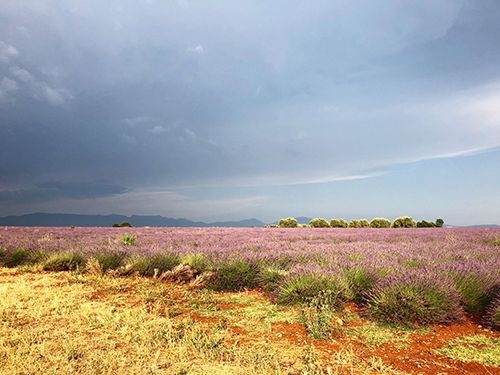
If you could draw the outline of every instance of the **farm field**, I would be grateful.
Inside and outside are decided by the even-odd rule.
[[[239,373],[262,374],[495,374],[500,373],[499,293],[500,279],[500,229],[378,229],[254,228],[242,229],[198,228],[8,228],[0,229],[0,372],[5,374],[28,373],[135,373],[196,374]]]

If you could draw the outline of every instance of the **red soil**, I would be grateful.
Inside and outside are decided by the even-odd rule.
[[[382,358],[384,364],[406,373],[415,374],[427,374],[431,375],[440,374],[456,375],[461,374],[500,374],[500,368],[492,366],[487,366],[477,363],[456,361],[438,354],[433,353],[433,349],[442,348],[451,339],[468,335],[480,334],[490,337],[500,337],[500,333],[487,330],[468,319],[461,323],[447,326],[437,325],[430,328],[430,333],[423,334],[413,333],[407,347],[403,349],[396,347],[394,343],[383,344],[377,347],[369,347],[353,338],[346,336],[339,337],[329,342],[312,340],[307,335],[305,327],[300,324],[292,324],[280,323],[273,326],[271,341],[288,340],[297,345],[313,345],[326,361],[330,354],[346,348],[351,347],[357,356],[364,359],[368,359],[374,356]]]

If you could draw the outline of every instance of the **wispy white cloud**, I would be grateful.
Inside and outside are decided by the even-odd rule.
[[[18,67],[19,66],[14,66],[10,68],[10,72],[12,76],[19,80],[25,83],[32,84],[36,82],[36,81],[32,74],[26,70]]]
[[[17,49],[13,46],[4,42],[5,41],[0,41],[0,62],[6,63],[15,58],[19,55],[19,53]]]
[[[13,100],[13,98],[11,94],[18,90],[18,86],[16,82],[16,81],[13,80],[6,77],[4,77],[0,82],[0,104],[9,102]]]
[[[477,155],[486,152],[494,150],[498,146],[494,146],[490,147],[481,147],[470,149],[464,150],[460,150],[452,152],[431,155],[423,157],[422,158],[413,160],[412,162],[417,162],[436,159],[440,159],[451,158],[471,156]]]
[[[458,115],[470,121],[469,125],[481,128],[497,128],[497,133],[496,134],[500,136],[500,81],[492,83],[475,88],[462,93],[455,99],[451,101],[449,105],[456,109]]]
[[[204,52],[204,49],[202,45],[195,45],[197,46],[189,47],[185,50],[190,53],[201,54],[205,53]]]
[[[290,185],[314,184],[328,183],[344,181],[362,180],[367,179],[378,177],[383,175],[386,173],[378,172],[376,173],[372,173],[352,175],[338,176],[321,176],[314,178],[307,178],[303,180],[299,179],[287,184]]]
[[[215,187],[234,188],[277,187],[282,186],[307,185],[331,183],[345,181],[363,180],[383,176],[386,172],[374,172],[373,173],[346,175],[312,174],[308,175],[304,173],[298,174],[274,174],[258,175],[242,177],[218,179],[217,181],[210,181],[201,183],[194,185],[185,185],[175,186],[175,188],[182,188],[186,189],[204,187],[217,188]]]
[[[168,131],[168,129],[161,125],[157,125],[150,129],[149,128],[149,132],[153,134],[159,134],[164,133]]]
[[[132,127],[144,124],[150,123],[152,120],[152,118],[148,116],[138,116],[136,117],[132,117],[123,119],[123,122],[128,125]]]
[[[22,82],[24,86],[31,96],[37,100],[48,103],[48,104],[56,107],[64,105],[74,97],[69,90],[63,88],[53,87],[46,82],[38,79],[30,72],[17,66],[12,66],[10,69],[10,74],[18,80],[18,82]]]

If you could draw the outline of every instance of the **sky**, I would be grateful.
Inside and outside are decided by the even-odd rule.
[[[3,0],[0,9],[0,216],[39,212],[160,215],[210,221],[255,218],[268,222],[287,216],[360,218],[410,216],[420,219],[444,218],[449,225],[500,223],[500,2],[494,0],[281,1],[109,0],[43,0],[31,1]]]

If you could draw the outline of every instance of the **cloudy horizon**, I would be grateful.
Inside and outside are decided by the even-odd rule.
[[[232,220],[254,217],[269,222],[283,216],[342,217],[347,219],[407,215],[422,219],[444,218],[448,224],[463,225],[500,222],[500,3],[494,0],[388,1],[241,2],[219,1],[211,4],[187,0],[167,1],[82,1],[42,0],[34,2],[3,1],[0,13],[0,216],[40,212],[159,215],[209,221]]]

